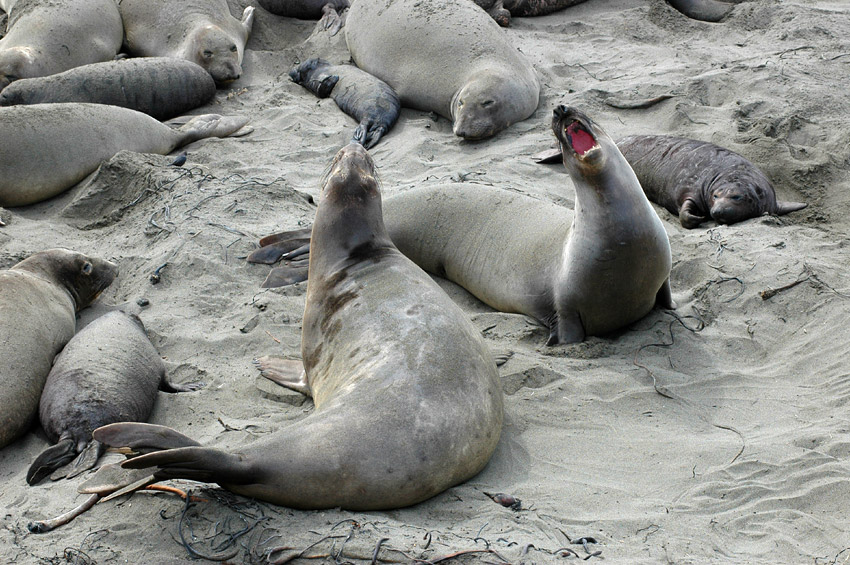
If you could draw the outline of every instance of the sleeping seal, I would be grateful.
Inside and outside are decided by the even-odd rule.
[[[94,431],[95,440],[141,454],[121,464],[129,468],[155,467],[156,479],[185,478],[218,483],[233,492],[290,507],[308,509],[339,507],[352,510],[396,509],[423,501],[475,475],[487,464],[499,439],[503,417],[502,392],[495,363],[478,330],[433,280],[393,246],[382,221],[381,199],[372,159],[360,144],[349,144],[338,153],[322,191],[315,222],[302,335],[303,370],[291,371],[293,363],[266,358],[258,361],[265,375],[292,388],[312,394],[316,410],[306,418],[241,449],[228,451],[202,446],[166,427],[143,424],[112,424]]]

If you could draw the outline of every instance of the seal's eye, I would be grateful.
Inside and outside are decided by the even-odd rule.
[[[459,108],[463,106],[463,101],[459,99],[458,98],[457,105]]]
[[[487,100],[481,103],[481,105],[482,107],[487,108],[492,106],[496,103],[495,102],[494,100]]]
[[[237,47],[235,44],[231,46],[230,49],[231,52],[237,52]]]
[[[204,50],[203,52],[203,56],[206,58],[210,58],[213,56],[213,52],[209,50]]]
[[[90,262],[86,261],[83,265],[82,270],[81,270],[84,275],[90,275],[93,269],[93,265]]]

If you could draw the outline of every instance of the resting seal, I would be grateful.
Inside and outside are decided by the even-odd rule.
[[[764,173],[741,155],[711,143],[682,138],[666,136],[641,135],[626,137],[618,142],[618,146],[632,167],[649,199],[678,216],[683,227],[694,228],[709,217],[721,224],[732,224],[767,213],[782,215],[805,208],[805,203],[777,201],[774,188]]]
[[[540,87],[535,71],[521,53],[507,41],[505,33],[484,11],[469,0],[357,0],[350,8],[344,29],[347,45],[357,66],[384,81],[395,90],[404,106],[437,113],[453,121],[453,132],[462,138],[477,139],[489,137],[509,126],[530,116],[538,106]]]
[[[209,101],[215,95],[216,87],[210,75],[201,67],[184,59],[152,57],[142,57],[85,65],[60,73],[45,77],[18,80],[0,92],[0,106],[62,102],[87,102],[119,106],[142,112],[160,120],[165,120],[185,113]]]
[[[495,363],[478,330],[433,280],[394,247],[383,225],[380,194],[373,163],[363,146],[351,143],[338,153],[321,195],[315,222],[302,335],[303,372],[291,373],[283,360],[260,360],[264,374],[296,389],[312,393],[316,410],[304,419],[234,453],[201,446],[168,428],[141,424],[114,424],[95,430],[93,438],[114,447],[123,447],[144,454],[123,463],[128,468],[157,467],[155,479],[182,478],[215,482],[236,493],[295,508],[391,509],[415,504],[475,475],[486,465],[497,444],[503,420],[502,392]]]
[[[36,203],[61,193],[77,183],[120,150],[165,154],[180,146],[207,137],[216,136],[223,137],[237,132],[248,120],[241,117],[224,117],[212,114],[197,116],[180,128],[175,130],[142,113],[124,108],[98,104],[64,103],[9,107],[0,112],[0,155],[4,156],[0,163],[0,206],[12,207]]]
[[[332,97],[339,108],[359,122],[351,140],[361,144],[368,149],[374,146],[387,131],[395,124],[400,112],[400,102],[396,93],[384,82],[352,65],[333,65],[324,59],[313,58],[293,68],[289,74],[292,81],[303,86],[321,98]]]
[[[540,16],[548,14],[582,3],[587,0],[474,0],[474,2],[487,12],[500,25],[507,28],[510,24],[512,16],[517,17]]]
[[[54,249],[34,254],[7,270],[0,271],[0,350],[0,427],[0,449],[22,435],[29,427],[37,412],[40,396],[55,356],[75,334],[75,313],[90,304],[102,290],[111,284],[117,273],[117,267],[113,263],[63,249]]]
[[[113,59],[121,47],[123,36],[122,22],[115,0],[3,0],[0,5],[8,14],[8,31],[0,41],[0,91],[16,79],[44,76],[60,72],[82,65]]]
[[[334,36],[343,25],[343,20],[339,14],[349,7],[351,0],[258,0],[259,5],[275,15],[307,20],[320,19],[319,25],[330,31]]]
[[[147,57],[157,56],[182,58],[193,62],[206,69],[217,83],[226,83],[241,77],[244,48],[252,27],[255,7],[249,6],[244,9],[241,22],[231,15],[226,0],[121,0],[119,7],[124,24],[125,44],[130,55]]]
[[[196,390],[196,385],[173,385],[166,380],[164,364],[148,338],[141,320],[136,315],[114,310],[96,319],[73,337],[56,358],[48,376],[40,399],[39,416],[43,428],[53,445],[38,456],[27,473],[27,482],[33,486],[52,473],[52,479],[75,476],[93,467],[105,448],[91,437],[95,428],[115,422],[147,420],[153,408],[158,389],[168,392]],[[66,468],[53,472],[69,463]]]

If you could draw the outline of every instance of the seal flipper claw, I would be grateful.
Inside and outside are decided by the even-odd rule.
[[[42,452],[35,460],[30,467],[27,473],[26,480],[29,485],[33,485],[37,484],[56,470],[73,460],[76,456],[75,443],[70,437],[66,437]]]
[[[293,360],[272,356],[264,356],[254,360],[254,364],[258,369],[263,377],[279,385],[290,389],[305,395],[312,398],[312,392],[310,388],[302,362],[298,360]]]
[[[680,224],[687,229],[693,229],[699,226],[703,222],[707,220],[706,216],[699,214],[699,209],[697,203],[690,199],[687,199],[682,205],[679,212]]]

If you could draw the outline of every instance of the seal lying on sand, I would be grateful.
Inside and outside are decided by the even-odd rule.
[[[40,396],[55,356],[75,333],[75,313],[90,304],[102,290],[111,284],[117,273],[117,267],[113,263],[63,249],[54,249],[36,253],[7,270],[0,271],[0,345],[0,421],[0,449],[22,435],[29,427],[37,412]]]
[[[8,31],[0,41],[0,91],[14,80],[49,75],[82,65],[113,59],[121,48],[123,33],[122,21],[115,0],[2,0],[0,7],[8,13]]]
[[[667,0],[667,3],[683,14],[692,19],[715,23],[721,21],[731,10],[735,6],[733,4],[716,0]]]
[[[203,138],[214,136],[223,137],[238,132],[247,122],[247,117],[224,117],[212,114],[197,116],[176,131],[145,114],[124,108],[99,104],[65,103],[9,107],[0,112],[0,154],[4,155],[0,163],[0,206],[21,206],[41,201],[65,191],[97,168],[99,164],[121,150],[165,154],[178,147]]]
[[[121,0],[119,7],[125,30],[125,44],[130,55],[147,57],[157,56],[182,58],[193,62],[206,69],[217,83],[225,83],[241,77],[244,48],[252,28],[255,8],[251,5],[244,9],[241,22],[231,15],[226,0]]]
[[[695,228],[709,217],[721,224],[732,224],[767,213],[782,215],[805,208],[805,203],[777,201],[774,188],[764,173],[741,155],[711,143],[676,137],[643,135],[626,137],[618,142],[618,146],[632,167],[649,199],[677,215],[684,228]]]
[[[303,86],[321,98],[333,97],[339,108],[359,122],[352,140],[363,145],[368,149],[374,146],[387,131],[395,124],[400,112],[400,102],[396,93],[384,82],[352,65],[333,65],[324,59],[313,58],[293,68],[289,74],[292,81]]]
[[[350,6],[350,0],[258,0],[259,5],[275,15],[307,20],[320,19],[319,24],[322,28],[330,31],[331,35],[335,35],[343,25],[343,19],[339,14]]]
[[[486,138],[531,115],[538,106],[540,86],[535,71],[521,53],[507,41],[505,33],[484,11],[469,0],[357,0],[350,8],[345,26],[345,36],[352,58],[360,68],[384,81],[395,90],[404,106],[437,113],[453,121],[453,130],[456,135],[470,139]]]
[[[501,26],[506,27],[510,25],[512,16],[517,17],[540,16],[552,13],[584,2],[587,0],[474,0],[474,2],[487,12]]]
[[[157,467],[155,479],[182,478],[215,482],[236,493],[295,508],[391,509],[415,504],[475,475],[487,464],[497,444],[503,420],[502,392],[495,363],[478,330],[433,280],[394,247],[383,225],[380,194],[373,163],[363,146],[351,143],[338,153],[321,195],[315,222],[302,336],[303,370],[290,371],[293,362],[265,358],[259,361],[265,375],[289,387],[313,394],[316,410],[304,419],[234,453],[201,446],[168,428],[141,424],[113,424],[94,431],[95,440],[142,454],[121,464],[129,468]]]
[[[215,82],[205,70],[192,62],[177,58],[143,57],[85,65],[46,77],[19,80],[0,92],[0,106],[62,102],[87,102],[119,106],[142,112],[160,120],[165,120],[185,113],[207,102],[214,96],[216,89]]]
[[[559,106],[554,113],[553,128],[562,150],[563,160],[576,188],[575,214],[562,207],[515,193],[471,184],[453,184],[409,190],[386,200],[383,213],[389,234],[397,248],[427,271],[456,282],[484,302],[501,311],[523,313],[538,319],[550,329],[548,344],[569,343],[622,328],[646,315],[656,303],[664,308],[675,308],[670,291],[671,251],[663,225],[641,189],[638,180],[612,140],[597,124],[575,108]],[[269,237],[270,247],[293,248],[288,239],[304,236],[303,229]],[[279,267],[274,279],[282,280],[288,267]]]
[[[52,473],[52,478],[73,477],[93,467],[105,448],[91,438],[94,429],[110,423],[126,421],[145,421],[150,415],[159,389],[169,392],[196,390],[196,385],[173,385],[166,380],[163,362],[151,343],[138,316],[114,310],[96,319],[73,337],[55,359],[40,399],[39,415],[42,426],[53,445],[38,456],[27,473],[27,482],[33,486]],[[66,468],[53,472],[70,463]]]

